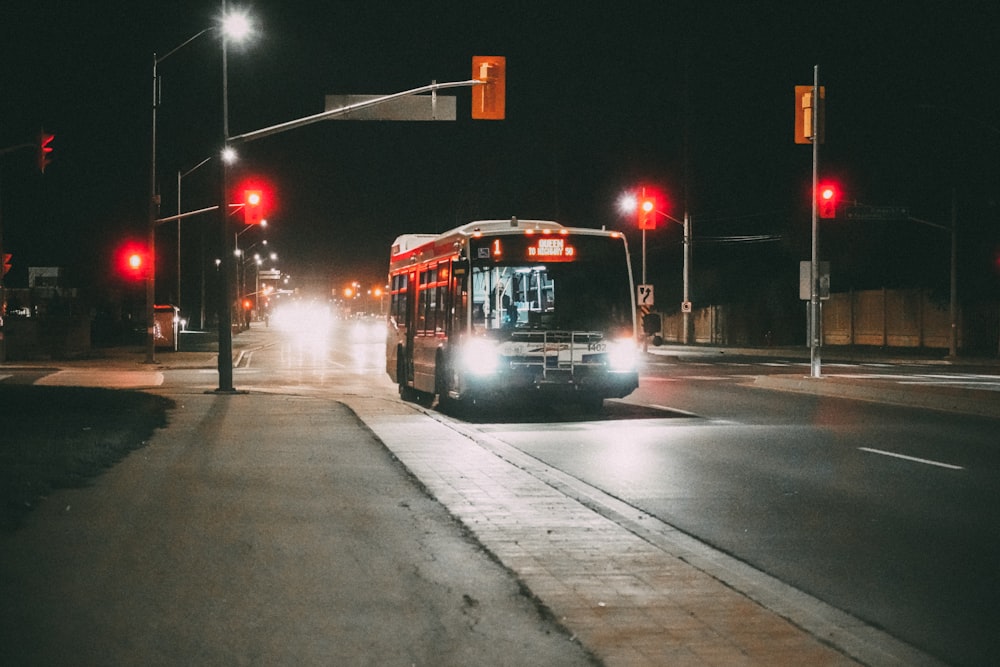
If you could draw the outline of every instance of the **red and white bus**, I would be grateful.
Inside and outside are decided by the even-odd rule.
[[[589,409],[599,409],[605,398],[624,397],[637,388],[637,328],[633,280],[626,240],[622,233],[588,228],[569,228],[555,222],[511,219],[473,222],[441,234],[411,234],[398,237],[392,247],[389,275],[390,301],[385,369],[407,401],[437,395],[440,402],[461,401],[484,403],[538,398],[577,402]]]

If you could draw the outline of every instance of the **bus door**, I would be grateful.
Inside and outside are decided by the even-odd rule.
[[[417,274],[415,269],[407,273],[405,308],[405,340],[402,352],[402,376],[399,381],[401,385],[409,384],[413,379],[413,358],[414,340],[416,333],[417,291]]]

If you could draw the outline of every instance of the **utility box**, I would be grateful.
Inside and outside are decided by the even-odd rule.
[[[179,339],[179,308],[171,305],[154,305],[154,344],[156,348],[177,351]]]

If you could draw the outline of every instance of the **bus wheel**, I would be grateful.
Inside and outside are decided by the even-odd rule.
[[[402,400],[409,402],[418,402],[421,394],[415,389],[400,382],[399,387],[399,394]]]
[[[435,392],[438,398],[438,406],[443,412],[452,411],[458,408],[461,402],[460,399],[455,399],[451,397],[450,392],[451,383],[449,381],[449,376],[451,372],[444,360],[443,355],[439,352],[437,356],[436,363],[437,375],[435,385]]]

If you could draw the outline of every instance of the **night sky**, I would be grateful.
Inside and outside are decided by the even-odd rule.
[[[827,94],[827,139],[821,150],[821,175],[837,179],[848,201],[908,207],[914,217],[948,223],[954,190],[962,239],[962,293],[997,295],[996,253],[1000,243],[1000,5],[995,2],[516,2],[334,2],[258,0],[247,5],[258,31],[252,40],[229,51],[230,131],[235,135],[322,111],[326,94],[395,92],[432,82],[468,79],[474,54],[507,56],[507,120],[471,121],[468,89],[456,90],[458,121],[430,123],[328,121],[244,145],[233,179],[264,178],[276,192],[266,236],[284,271],[330,285],[384,280],[389,244],[401,232],[436,232],[483,218],[549,218],[574,225],[628,229],[637,268],[640,243],[634,223],[616,211],[618,195],[643,182],[665,190],[671,216],[694,219],[695,302],[719,301],[769,281],[797,294],[797,262],[809,258],[811,148],[793,143],[793,87],[811,83],[815,64]],[[128,236],[143,238],[149,190],[152,53],[166,53],[217,20],[220,2],[14,0],[0,9],[0,148],[34,140],[41,126],[56,135],[54,161],[42,176],[29,149],[0,156],[0,199],[5,250],[15,255],[8,286],[25,282],[28,266],[64,266],[77,286],[98,288],[108,281],[115,248]],[[221,134],[221,54],[218,38],[206,34],[160,64],[162,95],[158,128],[161,216],[176,210],[176,175],[218,151]],[[833,288],[947,285],[947,235],[919,224],[824,220],[820,252],[834,264]],[[679,290],[680,228],[669,224],[648,234],[651,281],[667,295]],[[184,178],[184,209],[217,204],[217,171],[207,166]],[[166,224],[158,234],[158,299],[171,298],[176,225]],[[215,241],[214,216],[184,222],[184,272],[194,276],[202,226]],[[773,236],[767,243],[735,243],[733,236]],[[255,229],[240,238],[247,245],[263,238]]]

